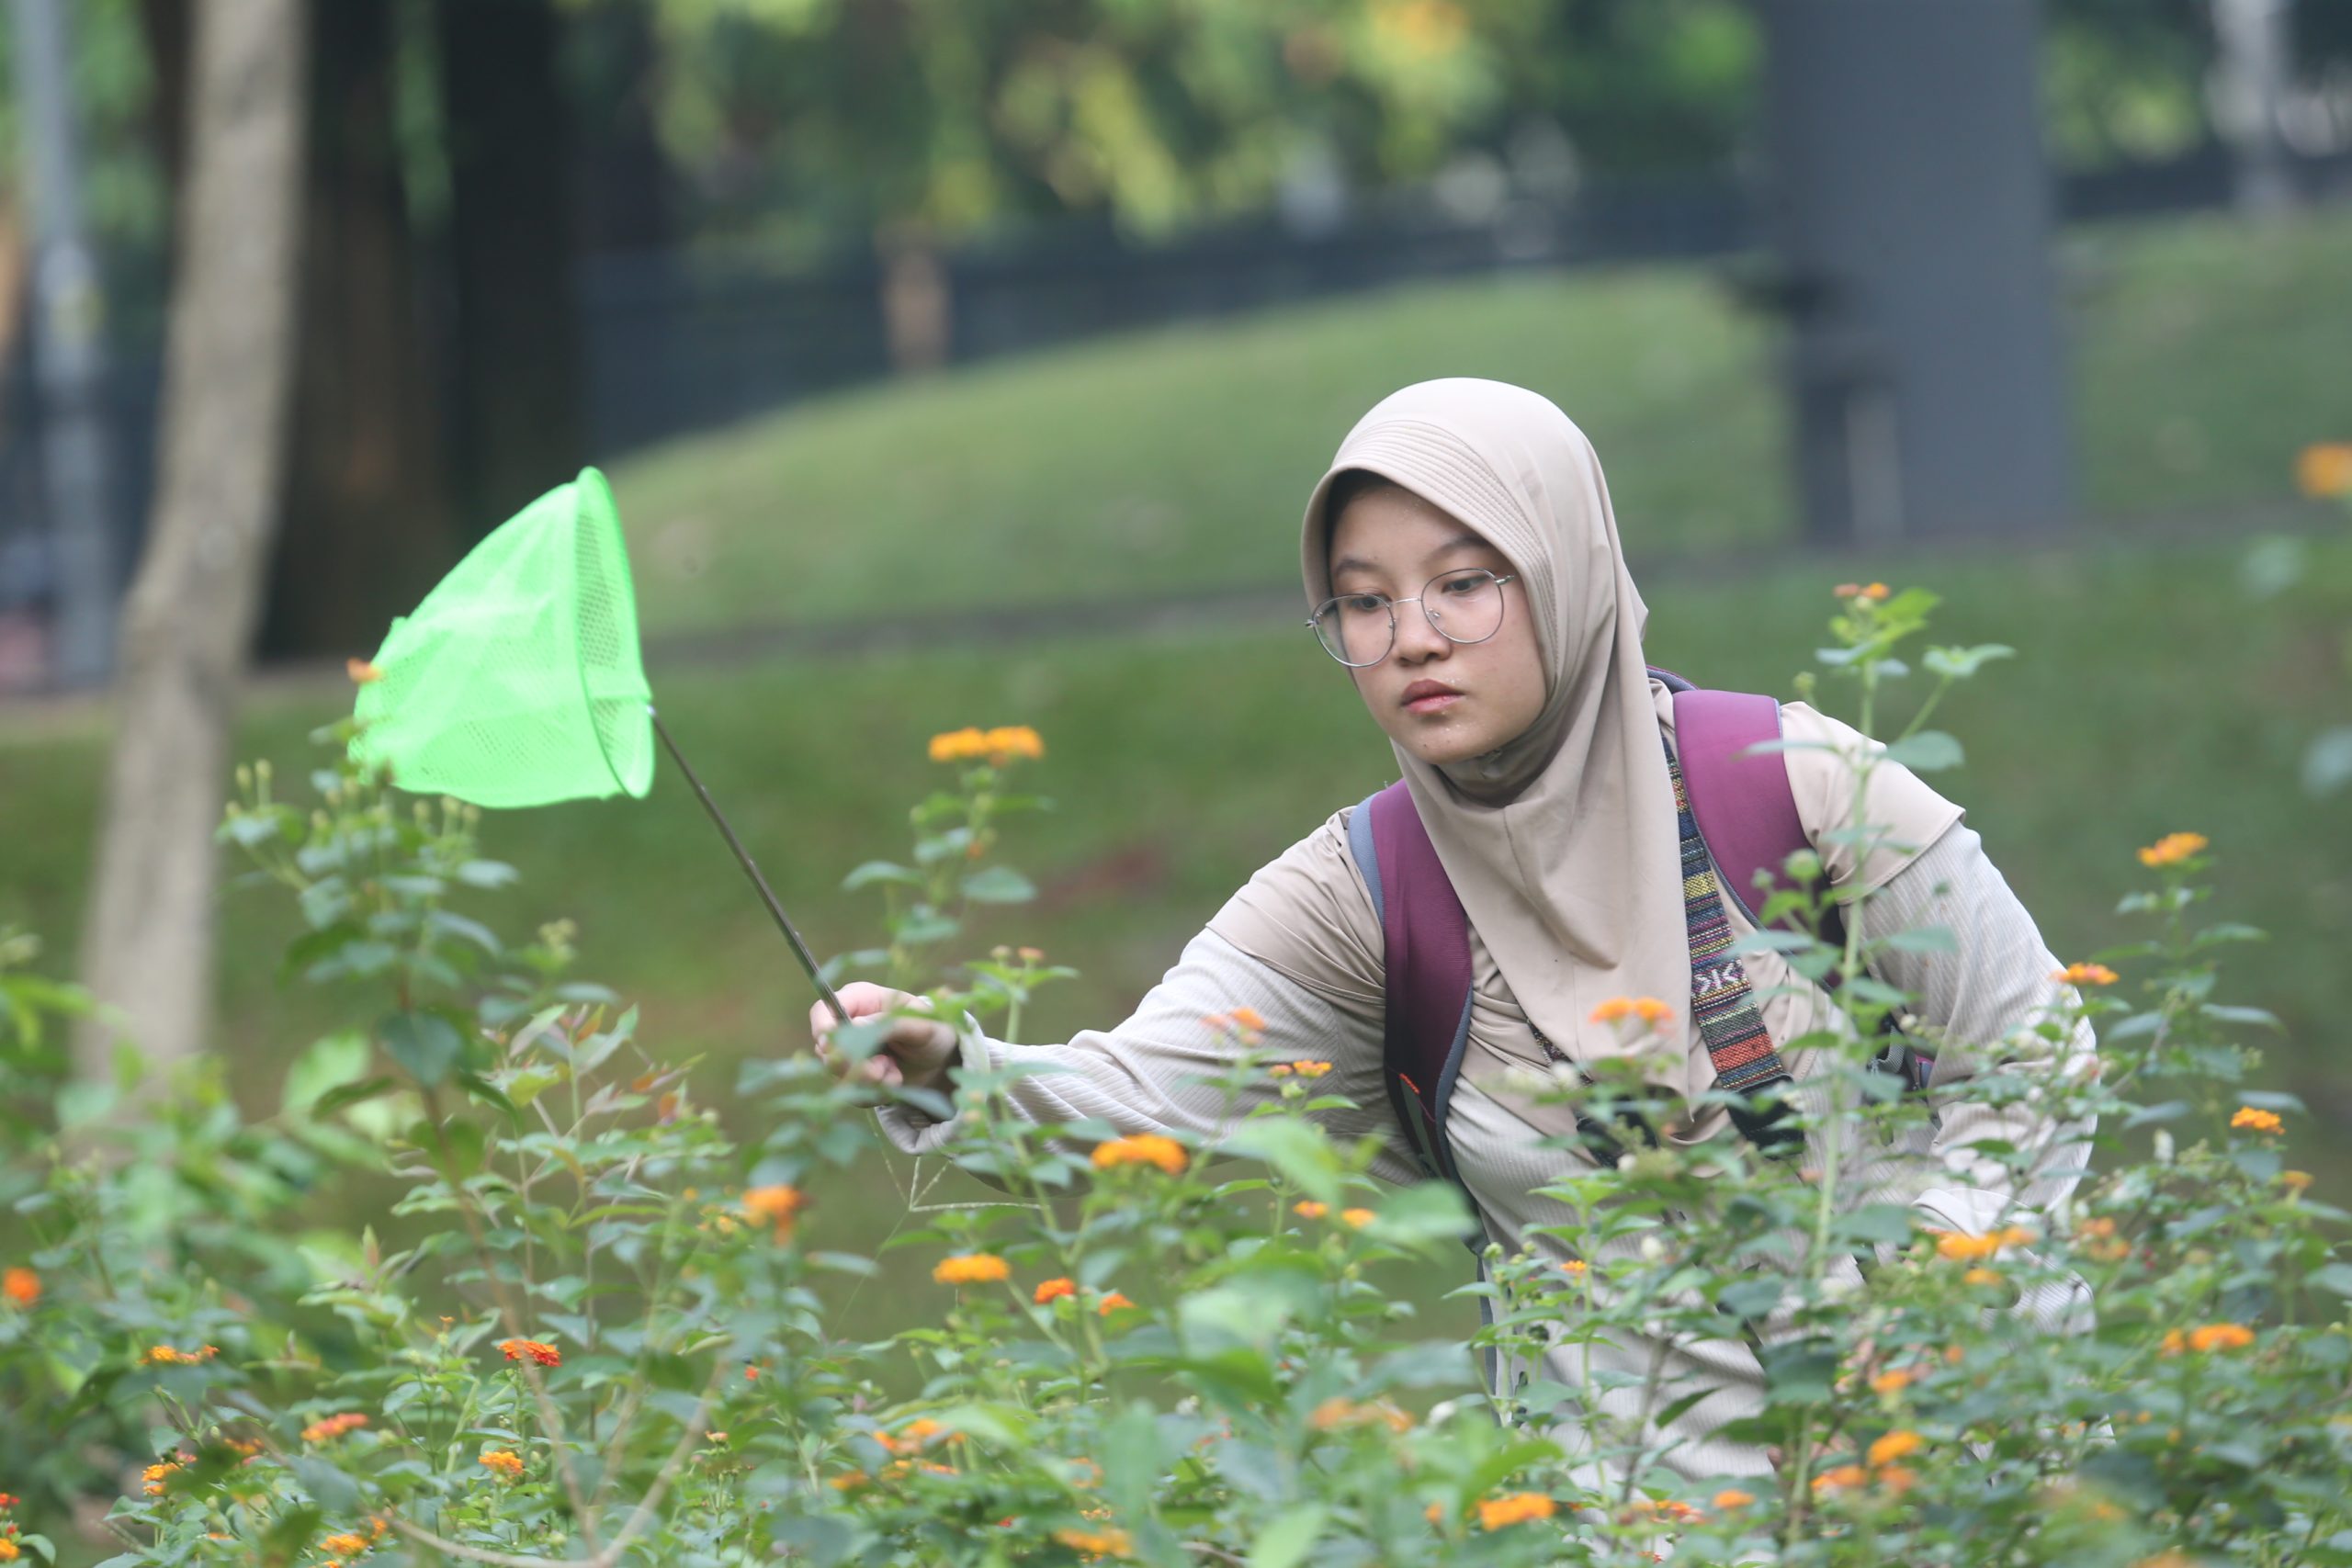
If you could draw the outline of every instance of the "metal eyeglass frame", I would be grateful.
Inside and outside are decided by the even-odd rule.
[[[1321,635],[1317,626],[1322,615],[1345,599],[1385,596],[1355,594],[1337,595],[1324,602],[1305,624],[1316,638],[1318,647],[1345,668],[1360,669],[1376,666],[1394,651],[1396,634],[1396,607],[1408,603],[1419,604],[1424,616],[1440,635],[1458,646],[1472,646],[1489,640],[1500,631],[1504,616],[1499,613],[1494,627],[1479,637],[1459,637],[1449,632],[1425,601],[1430,587],[1437,581],[1477,571],[1492,580],[1498,592],[1502,586],[1516,580],[1517,573],[1496,574],[1483,568],[1464,568],[1438,573],[1424,582],[1420,594],[1387,600],[1389,636],[1386,646],[1376,659],[1359,663],[1351,661],[1332,650]],[[1507,599],[1502,602],[1507,612]]]

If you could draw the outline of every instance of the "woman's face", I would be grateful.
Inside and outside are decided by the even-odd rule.
[[[1543,662],[1523,584],[1515,578],[1502,586],[1503,614],[1499,629],[1482,643],[1455,643],[1438,632],[1417,602],[1395,607],[1396,645],[1379,662],[1349,671],[1378,727],[1412,755],[1434,766],[1461,761],[1496,750],[1524,732],[1537,719],[1545,699]],[[1408,491],[1383,484],[1352,499],[1333,527],[1329,549],[1332,594],[1382,594],[1393,600],[1419,596],[1433,576],[1481,567],[1499,576],[1511,576],[1514,570],[1499,550],[1444,511]]]

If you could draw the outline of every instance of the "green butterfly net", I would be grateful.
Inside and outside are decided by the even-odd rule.
[[[531,503],[483,539],[408,616],[397,619],[372,661],[380,677],[359,689],[353,760],[384,769],[404,791],[450,795],[485,807],[519,807],[619,794],[643,798],[650,786],[656,757],[650,690],[641,665],[633,591],[616,507],[604,475],[592,467]]]

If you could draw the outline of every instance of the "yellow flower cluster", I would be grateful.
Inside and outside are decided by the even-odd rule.
[[[1974,1262],[1994,1257],[2006,1247],[2029,1246],[2036,1239],[2032,1231],[2015,1225],[1980,1235],[1950,1231],[1930,1232],[1938,1236],[1937,1254],[1945,1260]]]
[[[168,1484],[168,1478],[182,1468],[179,1463],[164,1461],[147,1466],[143,1472],[143,1494],[149,1496],[160,1496],[164,1495]]]
[[[1361,1229],[1370,1224],[1376,1216],[1374,1211],[1365,1208],[1350,1208],[1342,1211],[1340,1217],[1343,1223],[1352,1228]]]
[[[1322,1401],[1309,1416],[1309,1425],[1317,1431],[1343,1430],[1374,1425],[1385,1426],[1391,1431],[1401,1434],[1412,1428],[1413,1419],[1408,1414],[1390,1401],[1380,1399],[1361,1403],[1339,1396]]]
[[[363,1414],[345,1413],[325,1417],[306,1427],[301,1433],[303,1440],[311,1443],[327,1441],[368,1425],[368,1417]]]
[[[2251,1329],[2234,1323],[2217,1323],[2201,1325],[2186,1333],[2178,1329],[2168,1330],[2159,1344],[2162,1354],[2176,1355],[2187,1351],[2201,1354],[2244,1348],[2255,1343],[2256,1336]]]
[[[144,1351],[140,1359],[141,1364],[152,1366],[193,1365],[209,1361],[218,1355],[217,1346],[206,1345],[195,1351],[185,1351],[167,1345],[156,1345]]]
[[[1295,1213],[1307,1220],[1319,1220],[1328,1213],[1328,1204],[1319,1201],[1303,1200],[1292,1205]]]
[[[2109,986],[2116,983],[2120,977],[2116,972],[2107,966],[2094,963],[2075,963],[2054,972],[2052,977],[2061,982],[2076,986]]]
[[[2331,442],[2310,445],[2300,453],[2297,463],[2297,484],[2303,494],[2315,500],[2352,496],[2352,443]]]
[[[1317,1078],[1330,1073],[1334,1065],[1327,1061],[1298,1060],[1291,1063],[1272,1065],[1268,1069],[1270,1076],[1276,1077],[1296,1077],[1303,1078]]]
[[[1114,1527],[1092,1530],[1067,1529],[1055,1530],[1053,1540],[1091,1559],[1128,1557],[1132,1551],[1132,1543],[1127,1532]]]
[[[1189,1163],[1186,1150],[1172,1139],[1158,1134],[1139,1134],[1107,1141],[1095,1148],[1091,1158],[1097,1168],[1107,1169],[1127,1165],[1152,1165],[1170,1176],[1182,1174]]]
[[[1202,1021],[1204,1027],[1216,1033],[1233,1032],[1246,1043],[1254,1045],[1266,1026],[1262,1016],[1251,1008],[1240,1005],[1227,1012],[1205,1014]]]
[[[1035,728],[1021,725],[983,730],[975,727],[934,735],[928,743],[928,755],[934,763],[984,759],[1001,768],[1015,758],[1039,759],[1045,754],[1042,741]]]
[[[933,1267],[933,1277],[939,1283],[957,1285],[1001,1281],[1009,1278],[1009,1267],[1001,1258],[986,1254],[951,1256]]]
[[[804,1196],[795,1188],[786,1183],[748,1189],[742,1195],[741,1205],[743,1215],[752,1222],[772,1225],[775,1243],[781,1245],[790,1240],[794,1230],[796,1214],[805,1203]]]
[[[2137,852],[2139,859],[2146,866],[2159,868],[2178,864],[2203,852],[2211,842],[2204,835],[2185,831],[2167,834],[2153,845],[2142,848]]]
[[[509,1450],[493,1450],[480,1454],[478,1462],[508,1482],[519,1479],[525,1472],[525,1462],[518,1454]]]
[[[2230,1126],[2233,1129],[2247,1129],[2265,1134],[2274,1134],[2282,1130],[2283,1124],[2281,1118],[2274,1112],[2243,1105],[2232,1117]]]
[[[1521,1522],[1553,1517],[1557,1506],[1554,1499],[1540,1493],[1523,1492],[1497,1498],[1480,1500],[1476,1506],[1481,1529],[1491,1531]]]
[[[1655,1026],[1670,1021],[1673,1016],[1672,1010],[1667,1003],[1649,997],[1634,998],[1615,997],[1603,1001],[1590,1013],[1590,1021],[1596,1023],[1613,1023],[1629,1017],[1635,1017],[1645,1023]]]
[[[1884,582],[1874,581],[1866,585],[1850,583],[1838,584],[1833,591],[1835,596],[1843,599],[1858,599],[1872,603],[1883,602],[1890,596],[1890,590]]]
[[[1753,1494],[1736,1488],[1727,1488],[1716,1494],[1713,1499],[1713,1506],[1720,1510],[1733,1510],[1752,1505],[1757,1499]]]

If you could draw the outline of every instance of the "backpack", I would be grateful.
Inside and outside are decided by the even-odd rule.
[[[1469,922],[1402,780],[1371,795],[1350,817],[1348,840],[1382,923],[1385,956],[1384,1077],[1396,1117],[1423,1168],[1431,1176],[1457,1180],[1446,1136],[1447,1113],[1467,1038],[1474,998]],[[1669,671],[1649,669],[1673,694],[1677,757],[1700,839],[1723,890],[1759,929],[1758,872],[1770,871],[1776,885],[1788,884],[1782,866],[1791,853],[1811,846],[1796,807],[1782,753],[1747,749],[1781,737],[1780,705],[1772,696],[1700,689]],[[1741,1086],[1749,1099],[1731,1112],[1739,1132],[1767,1153],[1786,1153],[1802,1140],[1783,1123],[1788,1073],[1781,1071]],[[1873,1065],[1902,1075],[1907,1090],[1925,1090],[1935,1058],[1899,1034],[1891,1012],[1884,1022],[1891,1040]],[[1845,941],[1840,910],[1825,909],[1820,935],[1836,945]],[[1603,1130],[1587,1121],[1582,1131],[1606,1152],[1615,1145]],[[1784,930],[1803,931],[1793,913],[1775,922]],[[1635,1124],[1654,1143],[1653,1130]]]

